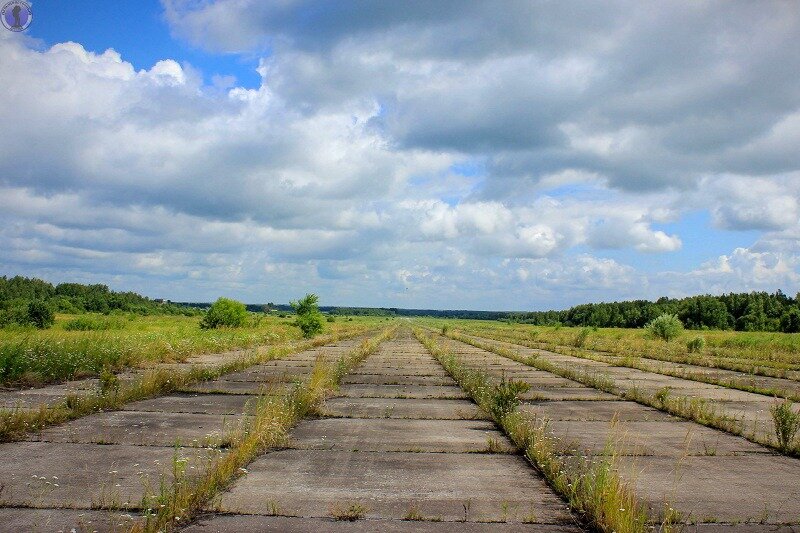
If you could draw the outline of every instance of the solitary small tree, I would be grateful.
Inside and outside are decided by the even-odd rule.
[[[51,327],[54,323],[54,312],[43,300],[31,300],[27,307],[27,318],[29,322],[39,329],[45,329]]]
[[[300,328],[305,338],[310,338],[322,331],[323,327],[323,316],[319,310],[318,303],[319,297],[314,294],[307,294],[304,298],[298,301],[290,302],[297,315],[296,325]]]
[[[662,314],[654,319],[649,323],[645,327],[649,334],[657,338],[663,339],[665,341],[669,341],[679,336],[683,330],[683,325],[679,318],[673,314]]]
[[[211,329],[223,327],[240,327],[245,326],[248,316],[246,306],[242,303],[232,299],[221,297],[208,309],[199,326],[203,329]]]

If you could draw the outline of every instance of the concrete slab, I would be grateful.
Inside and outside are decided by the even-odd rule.
[[[421,399],[361,398],[347,398],[341,397],[327,400],[324,405],[323,412],[326,416],[375,418],[406,418],[429,419],[483,419],[487,416],[471,401],[454,399],[446,400]]]
[[[339,394],[346,397],[367,397],[390,398],[445,398],[468,399],[467,395],[457,386],[425,386],[403,385],[365,385],[353,384],[342,387]]]
[[[0,481],[4,487],[3,498],[6,506],[89,508],[114,505],[122,508],[139,507],[147,485],[156,493],[162,474],[171,483],[174,456],[187,459],[187,473],[197,471],[211,457],[217,456],[222,452],[192,448],[175,449],[163,447],[32,442],[19,442],[0,445]]]
[[[521,411],[529,413],[552,420],[597,421],[610,421],[615,417],[621,421],[648,421],[675,422],[681,419],[654,409],[629,401],[612,400],[608,401],[603,400],[595,401],[577,401],[565,400],[563,401],[543,401],[526,403],[520,406]]]
[[[185,533],[237,533],[245,531],[257,531],[267,533],[305,533],[317,531],[321,532],[342,533],[362,532],[367,533],[493,533],[530,532],[579,533],[580,529],[568,524],[519,524],[460,522],[444,522],[389,520],[360,520],[351,522],[322,518],[277,517],[251,515],[213,515],[202,518],[181,531]]]
[[[715,455],[719,456],[732,455],[769,453],[768,449],[738,437],[690,422],[682,421],[631,421],[621,422],[614,425],[606,421],[550,421],[549,428],[568,448],[560,451],[565,453],[588,452],[594,454],[602,453],[607,443],[612,443],[615,450],[620,454],[633,455],[651,455],[680,457],[684,455]]]
[[[258,396],[249,395],[214,394],[194,393],[178,393],[131,403],[122,407],[123,410],[138,411],[154,411],[178,413],[191,413],[229,415],[236,415],[254,412],[255,407]]]
[[[264,383],[244,381],[230,381],[223,379],[217,379],[215,380],[198,383],[185,387],[181,392],[199,392],[212,393],[233,394],[254,395],[277,394],[288,390],[292,385],[288,383]]]
[[[344,377],[342,384],[363,384],[386,385],[417,385],[421,386],[434,385],[447,385],[451,386],[456,383],[448,376],[410,375],[396,375],[392,376],[377,374],[365,374],[353,373]]]
[[[796,523],[800,514],[800,484],[791,481],[800,479],[800,461],[783,456],[763,455],[754,454],[734,457],[724,456],[706,457],[695,456],[678,459],[671,457],[658,457],[620,458],[620,469],[623,475],[633,481],[638,497],[649,505],[654,516],[658,516],[667,502],[682,513],[684,520],[704,522],[717,521],[725,523],[740,522],[752,522],[769,524]]]
[[[425,516],[436,517],[449,521],[464,519],[466,506],[469,520],[505,520],[517,522],[532,514],[542,523],[560,523],[565,517],[565,506],[520,456],[499,454],[456,454],[347,452],[308,450],[282,450],[263,455],[248,467],[249,473],[237,482],[230,491],[222,494],[215,507],[220,511],[267,515],[274,504],[282,513],[311,517],[330,516],[332,507],[358,502],[367,508],[365,516],[369,518],[403,518],[412,506]]]
[[[292,431],[289,446],[293,448],[306,449],[360,451],[430,452],[453,452],[516,453],[516,449],[506,437],[498,431],[493,423],[486,421],[458,420],[378,419],[349,418],[345,419],[320,419],[303,421]]]
[[[605,392],[587,387],[542,387],[532,386],[529,391],[520,395],[520,398],[524,400],[538,400],[542,399],[549,400],[613,400],[618,399],[618,397]]]
[[[47,428],[30,437],[31,441],[112,444],[124,444],[144,446],[173,446],[177,445],[197,447],[218,446],[225,442],[225,438],[237,430],[242,428],[247,418],[240,415],[219,415],[187,413],[141,412],[133,411],[115,411],[94,414],[56,426]]]
[[[144,521],[137,515],[126,512],[64,509],[0,508],[0,531],[9,532],[42,533],[67,532],[91,532],[98,531],[116,533],[129,532],[135,523]]]

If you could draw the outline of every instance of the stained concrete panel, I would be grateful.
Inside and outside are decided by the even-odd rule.
[[[123,410],[138,411],[156,411],[178,413],[195,413],[206,414],[235,415],[254,412],[258,396],[252,395],[211,394],[195,393],[177,393],[169,395],[130,403],[122,407]]]
[[[262,456],[248,467],[249,473],[237,482],[230,491],[222,494],[216,506],[220,511],[268,515],[273,504],[284,513],[312,517],[330,516],[332,507],[358,501],[367,508],[366,518],[403,518],[412,506],[425,516],[435,516],[447,521],[463,520],[466,506],[469,520],[499,520],[520,521],[533,514],[542,523],[560,523],[565,515],[565,506],[520,456],[499,454],[453,454],[320,451],[315,450],[281,450]]]
[[[347,397],[369,397],[392,398],[446,398],[466,399],[467,395],[457,386],[426,386],[404,385],[366,385],[352,384],[341,388],[339,395]]]
[[[99,505],[139,506],[147,484],[157,493],[162,473],[170,483],[174,456],[188,459],[187,472],[197,471],[211,456],[219,456],[219,451],[192,448],[176,449],[167,447],[30,442],[0,444],[0,478],[4,487],[3,498],[7,505],[16,506],[88,508]]]
[[[403,399],[379,398],[341,398],[327,399],[322,410],[326,416],[344,416],[374,418],[407,418],[430,419],[480,419],[487,417],[476,405],[469,401],[456,399],[444,400],[407,398]]]
[[[43,533],[66,532],[82,532],[126,533],[130,531],[134,524],[143,522],[142,518],[136,514],[116,511],[107,511],[64,509],[0,508],[0,531],[8,532]]]
[[[31,436],[32,440],[55,442],[119,444],[159,446],[173,446],[177,444],[185,446],[219,446],[224,438],[237,430],[242,429],[247,417],[243,418],[239,415],[218,415],[186,413],[143,412],[131,411],[115,411],[95,414],[43,430]]]
[[[346,418],[348,419],[323,419],[302,421],[291,434],[290,447],[304,449],[360,451],[459,452],[489,452],[489,440],[492,439],[496,452],[513,453],[517,450],[502,433],[498,432],[494,424],[487,421],[463,420],[375,419]]]

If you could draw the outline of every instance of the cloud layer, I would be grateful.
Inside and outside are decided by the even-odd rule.
[[[800,35],[800,14],[787,3],[697,3],[651,5],[623,2],[603,6],[509,2],[498,6],[440,2],[383,3],[220,0],[215,2],[165,1],[163,10],[175,36],[213,52],[259,55],[259,88],[232,87],[230,78],[208,87],[197,68],[168,57],[139,72],[113,49],[95,53],[72,41],[47,47],[9,31],[0,37],[0,69],[4,74],[0,126],[0,268],[7,273],[33,273],[55,279],[98,280],[178,299],[208,299],[224,293],[252,301],[283,301],[311,289],[337,304],[516,309],[559,307],[590,300],[756,289],[798,291],[800,176],[800,56],[793,51]],[[682,254],[703,255],[684,246],[703,231],[757,237],[721,255],[687,268]],[[707,213],[712,228],[691,228],[681,222],[695,212]]]

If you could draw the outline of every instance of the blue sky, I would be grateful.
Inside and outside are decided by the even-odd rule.
[[[793,51],[800,35],[800,14],[785,2],[568,4],[426,2],[368,3],[342,1],[150,0],[135,2],[33,2],[34,22],[24,34],[0,33],[0,68],[5,72],[0,115],[0,274],[38,276],[53,281],[95,282],[175,300],[211,300],[223,294],[251,302],[286,301],[313,290],[325,304],[514,310],[561,308],[581,302],[756,290],[800,291],[800,96],[800,57]]]

